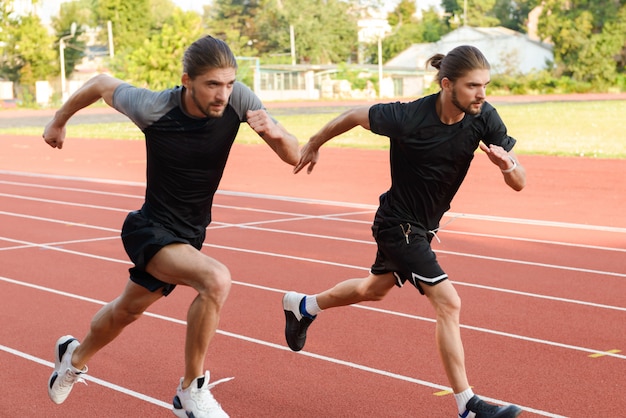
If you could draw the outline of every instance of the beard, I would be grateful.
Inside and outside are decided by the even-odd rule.
[[[467,106],[463,106],[459,101],[457,96],[456,89],[453,88],[451,101],[459,110],[469,115],[476,116],[480,114],[482,109],[482,105],[484,102],[484,100],[480,100],[472,102]],[[481,104],[477,109],[470,107],[475,104]]]
[[[222,116],[224,112],[226,103],[222,101],[209,102],[206,106],[203,106],[198,100],[195,93],[195,89],[191,88],[189,91],[191,98],[195,105],[205,116],[213,118],[218,118]],[[215,106],[219,106],[223,106],[220,110],[214,110],[210,107]]]

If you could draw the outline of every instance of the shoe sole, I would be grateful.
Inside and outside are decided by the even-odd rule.
[[[520,408],[515,405],[507,405],[509,406],[501,407],[501,408],[499,412],[497,414],[493,415],[493,418],[515,418],[519,416],[522,412],[521,408]]]
[[[497,415],[497,418],[515,418],[519,416],[522,412],[521,408],[518,407],[514,405],[509,405],[503,409],[502,414]]]
[[[193,412],[189,412],[185,411],[178,395],[175,395],[173,399],[172,406],[173,404],[172,411],[177,417],[182,418],[195,418],[195,416]],[[225,413],[224,411],[225,416],[229,416]]]

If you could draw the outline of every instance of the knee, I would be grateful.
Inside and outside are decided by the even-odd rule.
[[[220,263],[204,270],[200,273],[201,277],[200,283],[197,289],[196,289],[201,297],[209,299],[221,306],[225,301],[229,293],[232,284],[230,272],[226,266]]]
[[[120,326],[124,327],[135,321],[142,316],[144,309],[136,309],[135,307],[116,301],[111,306],[111,321]]]
[[[359,290],[361,300],[366,301],[380,301],[384,299],[390,290],[392,288],[378,286],[374,286],[365,281]]]
[[[461,305],[461,299],[459,295],[455,292],[452,294],[448,295],[444,298],[439,299],[436,308],[437,312],[440,317],[449,318],[458,321],[460,317]]]
[[[380,291],[379,289],[369,289],[363,293],[362,297],[364,301],[382,301],[387,294],[387,292]]]

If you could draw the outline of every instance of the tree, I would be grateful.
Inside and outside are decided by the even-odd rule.
[[[495,17],[499,20],[499,24],[510,29],[520,32],[526,32],[527,28],[526,25],[530,11],[540,4],[542,0],[496,0],[496,1],[493,11]]]
[[[440,18],[438,12],[432,7],[428,10],[423,12],[420,20],[415,17],[415,8],[412,1],[402,0],[394,11],[389,13],[388,22],[397,22],[392,28],[392,33],[383,39],[382,46],[382,54],[383,62],[392,58],[413,44],[418,43],[431,42],[435,42],[448,32],[449,28],[445,21]],[[378,57],[377,44],[373,44],[367,47],[367,54],[371,63],[378,64]]]
[[[538,30],[542,38],[551,40],[554,44],[554,51],[558,74],[572,77],[576,81],[590,82],[600,86],[609,86],[615,81],[617,73],[624,70],[623,61],[626,42],[625,20],[626,10],[625,0],[546,0],[539,22]]]
[[[314,0],[303,2],[296,0],[289,0],[285,2],[288,6],[286,16],[289,23],[294,26],[296,50],[301,62],[316,64],[326,64],[350,61],[352,56],[356,51],[357,39],[357,20],[355,15],[350,12],[350,3],[338,0]]]
[[[401,0],[397,5],[393,11],[388,14],[387,19],[390,26],[394,27],[398,27],[403,25],[403,23],[410,23],[417,10],[415,1],[409,0]]]
[[[494,13],[494,7],[497,0],[467,0],[467,7],[465,11],[465,0],[442,0],[442,6],[450,18],[448,23],[453,27],[465,25],[476,27],[489,27],[498,26],[500,22]]]
[[[47,80],[49,75],[55,72],[56,57],[53,40],[36,15],[18,16],[12,15],[6,4],[2,3],[0,7],[0,13],[3,19],[1,35],[3,44],[2,61],[2,76],[19,85],[18,96],[25,102],[30,103],[34,101],[36,80]]]
[[[52,26],[55,31],[57,39],[70,35],[72,25],[76,24],[75,35],[65,41],[66,47],[64,55],[65,67],[65,73],[68,78],[71,75],[77,62],[81,60],[84,55],[85,49],[85,42],[80,38],[84,32],[83,28],[89,25],[93,18],[92,10],[88,8],[88,1],[82,0],[63,3],[61,5],[59,16],[51,18],[51,22]]]
[[[9,43],[10,41],[10,36],[9,32],[10,28],[14,26],[14,21],[11,17],[7,1],[0,0],[0,79],[5,78],[10,79],[11,77],[8,65],[10,53]]]
[[[188,46],[203,35],[203,30],[201,18],[196,12],[184,12],[176,8],[168,20],[164,22],[160,32],[154,34],[148,39],[144,40],[140,47],[125,55],[123,73],[116,74],[135,84],[155,90],[165,89],[180,84],[182,72],[182,60],[184,52]]]
[[[141,46],[145,39],[150,38],[152,27],[152,20],[150,6],[150,0],[100,0],[94,2],[93,10],[95,16],[95,20],[100,27],[106,28],[108,20],[112,22],[114,35],[115,51],[123,55],[125,52],[129,52]],[[106,31],[102,31],[103,37],[100,41],[106,45]]]
[[[357,39],[357,30],[356,17],[350,11],[351,4],[347,1],[335,0],[311,0],[304,2],[297,0],[215,0],[207,22],[210,32],[219,36],[229,44],[236,55],[269,57],[278,54],[288,55],[290,51],[290,25],[295,32],[295,48],[299,62],[318,64],[336,63],[349,60],[356,49]]]
[[[259,53],[255,45],[258,41],[259,37],[257,29],[257,20],[262,5],[259,0],[215,0],[207,15],[205,23],[209,29],[210,34],[223,40],[228,43],[234,54],[238,56],[255,56]]]

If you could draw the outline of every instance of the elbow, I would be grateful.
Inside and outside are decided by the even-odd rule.
[[[295,167],[298,163],[299,163],[300,159],[298,154],[290,154],[290,155],[283,159],[283,161],[290,165]]]
[[[514,190],[518,192],[524,189],[526,185],[526,172],[524,168],[520,165],[518,165],[516,170],[510,173],[505,173],[505,182]]]

